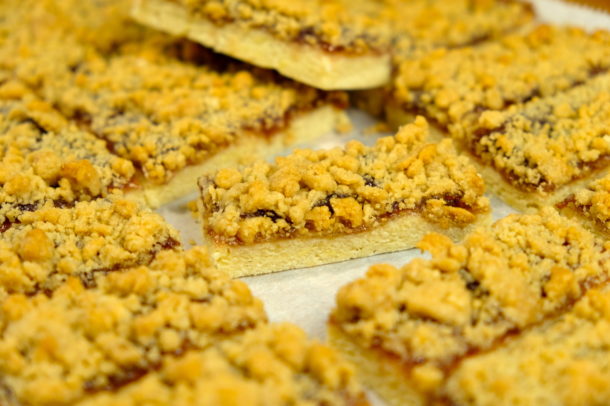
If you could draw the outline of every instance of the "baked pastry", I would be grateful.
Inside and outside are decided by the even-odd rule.
[[[262,302],[252,296],[246,285],[209,266],[209,260],[204,250],[199,248],[184,252],[164,251],[147,267],[138,267],[116,272],[95,274],[95,288],[85,289],[77,279],[71,279],[51,295],[39,294],[29,297],[17,294],[6,297],[0,304],[0,402],[4,405],[143,405],[230,405],[253,404],[277,405],[294,404],[367,405],[366,399],[355,381],[353,368],[327,346],[309,340],[299,328],[286,324],[267,324]]]
[[[564,218],[550,207],[537,214],[527,215],[511,215],[497,222],[489,229],[479,229],[467,237],[462,244],[454,244],[446,237],[436,234],[427,235],[419,244],[420,248],[430,251],[431,259],[416,259],[399,269],[389,265],[376,265],[370,268],[366,276],[342,288],[337,295],[337,303],[329,322],[330,341],[358,365],[364,382],[368,382],[391,405],[431,404],[444,396],[447,379],[451,380],[457,368],[478,353],[500,351],[506,340],[567,311],[591,288],[602,285],[608,281],[610,268],[608,245],[575,222]],[[475,382],[478,376],[469,376]]]
[[[474,46],[455,49],[440,49],[416,58],[407,58],[401,61],[385,102],[387,118],[395,125],[400,125],[411,120],[417,114],[424,114],[442,130],[447,131],[452,125],[463,125],[475,121],[485,110],[502,110],[513,104],[526,102],[537,97],[547,97],[581,84],[610,69],[610,33],[606,31],[588,33],[579,28],[541,25],[526,33],[515,33]]]
[[[46,203],[51,203],[59,207],[72,205],[77,201],[87,201],[129,188],[135,173],[132,163],[108,151],[105,142],[78,128],[67,120],[47,103],[37,97],[20,82],[13,79],[8,74],[0,79],[0,223],[18,221],[22,212],[35,210]]]
[[[553,96],[536,99],[522,105],[515,105],[504,111],[485,111],[473,127],[457,127],[453,134],[459,145],[476,157],[476,161],[482,164],[479,169],[491,190],[511,205],[523,209],[557,203],[581,184],[589,182],[592,176],[606,167],[610,146],[608,140],[610,121],[610,74],[603,74],[570,90]]]
[[[106,199],[99,199],[89,202],[78,202],[72,206],[58,207],[51,201],[33,211],[24,210],[13,223],[7,219],[3,224],[0,236],[0,292],[32,294],[39,292],[50,292],[60,286],[70,277],[78,278],[87,288],[94,284],[94,274],[106,273],[138,265],[148,265],[160,251],[176,250],[180,246],[178,234],[161,216],[141,207],[135,202],[112,196]]]
[[[484,197],[484,182],[467,159],[456,154],[449,139],[437,144],[424,144],[428,128],[427,121],[420,116],[414,123],[404,126],[395,137],[381,138],[372,148],[355,141],[349,142],[346,147],[327,150],[298,150],[289,156],[277,158],[273,165],[262,162],[238,169],[228,168],[199,180],[201,195],[200,203],[204,234],[218,268],[229,270],[234,277],[316,265],[413,247],[422,236],[431,231],[443,232],[456,241],[474,227],[487,221],[490,212],[488,199]]]
[[[440,45],[453,46],[480,41],[530,21],[532,10],[523,3],[511,1],[493,1],[473,3],[468,1],[411,1],[407,3],[392,0],[381,2],[371,0],[293,1],[289,3],[278,1],[261,2],[250,0],[193,1],[177,0],[137,0],[131,15],[139,22],[170,33],[185,36],[221,52],[259,66],[275,69],[286,76],[321,89],[360,89],[380,86],[390,79],[390,48],[395,46],[403,53],[413,54],[414,49],[421,50]]]
[[[447,383],[446,397],[451,405],[512,405],[516,404],[531,405],[600,405],[610,403],[610,393],[607,383],[610,379],[608,362],[610,293],[606,290],[593,289],[575,305],[571,311],[558,319],[544,323],[509,341],[500,348],[486,354],[476,355],[460,364]]]
[[[275,69],[286,76],[322,89],[348,89],[377,87],[390,79],[389,28],[375,22],[382,18],[384,8],[382,4],[366,0],[351,1],[339,0],[310,2],[304,1],[293,1],[289,4],[281,1],[257,2],[248,0],[202,1],[140,0],[134,2],[132,16],[139,22],[178,36],[184,36],[224,53],[258,66]]]

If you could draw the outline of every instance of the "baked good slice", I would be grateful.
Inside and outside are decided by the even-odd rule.
[[[35,210],[46,203],[51,203],[59,207],[72,205],[78,201],[86,201],[106,196],[114,192],[123,190],[129,187],[135,172],[132,163],[112,153],[108,150],[105,142],[88,133],[77,128],[49,105],[35,96],[20,82],[7,75],[4,80],[0,79],[0,222],[15,222],[23,212]]]
[[[446,395],[450,404],[463,405],[504,405],[525,404],[600,405],[610,403],[610,392],[607,383],[610,379],[608,362],[610,303],[610,295],[607,289],[590,291],[568,314],[543,324],[508,342],[500,348],[468,359],[459,366],[448,381]]]
[[[141,23],[179,36],[184,36],[224,53],[258,66],[275,69],[286,76],[321,89],[351,89],[376,87],[386,83],[390,79],[389,28],[376,21],[383,21],[384,3],[365,0],[299,1],[286,2],[276,1],[262,3],[249,0],[197,1],[139,0],[134,2],[132,16]]]
[[[247,286],[210,267],[209,259],[202,247],[185,252],[167,251],[160,253],[148,267],[138,267],[106,274],[95,274],[96,286],[86,290],[78,280],[71,279],[51,295],[10,295],[2,300],[0,318],[0,401],[4,405],[138,405],[145,404],[168,405],[229,405],[252,404],[278,405],[293,404],[368,405],[354,377],[353,368],[328,347],[308,339],[300,328],[285,324],[267,324],[262,302],[252,296]]]
[[[489,229],[479,229],[466,238],[462,244],[453,244],[446,237],[436,234],[427,235],[418,245],[432,254],[431,259],[416,259],[399,269],[389,265],[376,265],[370,268],[366,276],[342,288],[337,295],[337,303],[329,322],[330,341],[350,357],[359,367],[362,376],[390,405],[429,404],[443,396],[446,380],[465,359],[480,352],[493,351],[508,338],[564,313],[591,288],[605,284],[609,278],[610,264],[607,244],[573,221],[564,218],[551,208],[546,208],[538,214],[509,216],[497,222]]]
[[[7,221],[3,224],[0,236],[0,292],[32,294],[38,292],[51,292],[59,287],[70,277],[77,278],[88,287],[95,284],[95,274],[111,272],[138,265],[148,265],[160,251],[173,250],[180,246],[178,234],[161,216],[141,207],[135,202],[112,196],[106,199],[99,199],[89,202],[79,202],[69,207],[58,207],[51,202],[32,211],[23,210],[14,222]]]
[[[465,150],[472,154],[481,165],[479,169],[492,191],[516,208],[538,207],[556,203],[581,185],[589,182],[591,177],[607,167],[610,145],[608,141],[610,122],[610,74],[603,74],[571,90],[553,96],[536,99],[522,105],[516,105],[504,111],[485,111],[472,128],[467,125],[457,128],[453,133]]]
[[[238,169],[228,168],[200,179],[201,198],[200,202],[204,233],[217,267],[230,271],[234,277],[316,265],[413,247],[422,236],[431,231],[445,233],[456,241],[474,227],[487,221],[489,214],[489,201],[483,196],[485,184],[467,159],[457,155],[448,139],[438,144],[425,144],[428,126],[421,116],[415,122],[404,127],[393,137],[381,138],[372,148],[355,141],[349,142],[346,147],[327,150],[298,150],[289,156],[277,158],[275,164],[260,162]]]
[[[581,84],[610,69],[610,33],[606,31],[588,33],[578,28],[541,25],[525,33],[519,32],[503,36],[495,40],[472,46],[455,49],[441,49],[413,58],[404,58],[399,62],[396,74],[384,100],[379,104],[386,106],[386,114],[393,125],[400,125],[411,120],[415,114],[424,114],[441,129],[446,131],[454,125],[460,126],[475,121],[485,110],[502,110],[513,104],[526,102],[534,98],[551,96]]]

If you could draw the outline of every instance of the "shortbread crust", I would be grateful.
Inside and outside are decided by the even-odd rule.
[[[111,195],[108,199],[100,199],[90,202],[78,202],[72,207],[56,207],[50,202],[34,211],[23,211],[14,223],[5,222],[0,237],[0,290],[10,293],[33,294],[37,292],[48,293],[58,288],[70,277],[78,278],[86,286],[94,285],[95,274],[111,272],[138,265],[148,265],[160,251],[177,249],[180,245],[178,233],[159,215],[141,207],[134,202]]]
[[[271,272],[297,266],[302,260],[304,265],[327,263],[392,250],[411,248],[425,232],[440,229],[458,239],[466,227],[483,222],[489,213],[489,201],[483,196],[484,188],[482,180],[467,160],[456,155],[449,139],[437,144],[425,144],[428,126],[421,116],[415,122],[402,128],[396,136],[381,138],[374,147],[367,147],[357,142],[350,142],[346,147],[320,151],[300,150],[286,157],[277,158],[275,166],[260,162],[238,169],[224,168],[211,177],[202,177],[199,184],[202,195],[200,203],[205,237],[212,246],[212,255],[218,266],[238,274]]]
[[[452,244],[445,236],[430,234],[421,241],[420,247],[431,251],[432,260],[417,259],[399,269],[382,264],[371,267],[366,276],[342,288],[337,295],[337,306],[331,315],[329,332],[331,341],[339,348],[346,347],[346,354],[364,370],[362,375],[380,386],[379,391],[392,404],[427,404],[432,400],[442,398],[447,378],[453,373],[454,367],[479,351],[494,351],[505,339],[565,312],[591,288],[605,283],[610,275],[610,259],[606,244],[573,221],[564,219],[553,209],[548,208],[536,215],[512,215],[497,222],[492,228],[475,231],[461,245]],[[376,379],[371,376],[381,372],[391,375]]]
[[[29,298],[22,295],[10,295],[0,303],[0,373],[2,384],[0,403],[8,405],[103,405],[107,404],[208,405],[254,404],[267,405],[303,404],[350,405],[364,406],[368,404],[354,377],[353,368],[328,347],[308,339],[298,327],[287,324],[267,324],[262,303],[251,295],[247,285],[211,267],[205,249],[198,248],[183,252],[163,252],[147,267],[138,267],[108,274],[96,274],[94,288],[85,289],[77,279],[71,279],[51,295],[38,294]]]

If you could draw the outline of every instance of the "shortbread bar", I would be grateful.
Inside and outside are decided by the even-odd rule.
[[[0,305],[0,403],[7,406],[30,405],[196,405],[362,405],[368,404],[355,379],[353,368],[327,346],[309,340],[299,328],[285,324],[267,324],[262,302],[252,296],[246,285],[209,266],[209,260],[202,247],[185,252],[164,251],[148,266],[95,276],[96,287],[87,289],[76,279],[71,279],[51,295],[40,294],[30,297],[17,294],[6,297]]]
[[[38,292],[51,292],[72,276],[79,279],[87,286],[94,284],[94,274],[106,273],[138,265],[148,265],[160,251],[177,249],[180,245],[178,234],[161,216],[141,207],[135,202],[112,196],[107,199],[100,199],[90,202],[79,202],[71,207],[57,207],[51,202],[33,211],[23,211],[18,217],[17,222],[5,222],[2,227],[0,246],[0,292],[32,294]]]
[[[462,244],[454,244],[446,237],[436,234],[427,235],[418,245],[432,254],[432,259],[416,259],[399,269],[389,265],[376,265],[370,268],[366,276],[342,288],[337,295],[337,304],[330,318],[329,331],[331,342],[359,365],[361,376],[392,405],[418,405],[431,404],[444,394],[446,379],[454,373],[455,367],[474,354],[493,350],[506,340],[550,318],[564,313],[591,288],[608,282],[610,268],[608,245],[575,222],[564,218],[551,208],[546,208],[538,214],[509,216],[497,222],[489,229],[479,229],[466,238]]]
[[[443,130],[475,120],[486,110],[502,110],[513,104],[526,102],[534,98],[550,96],[585,82],[610,68],[610,33],[606,31],[588,33],[578,28],[541,25],[527,33],[517,33],[475,46],[456,49],[441,49],[416,58],[407,58],[401,62],[386,105],[388,118],[396,125],[409,121],[415,114],[424,114]]]
[[[447,384],[446,398],[448,404],[468,406],[483,405],[602,405],[610,403],[610,389],[607,384],[610,380],[610,364],[608,354],[610,346],[610,294],[607,289],[595,290],[590,291],[568,314],[537,327],[508,342],[496,350],[473,357],[463,362],[452,375]]]
[[[557,203],[572,191],[577,190],[580,184],[589,182],[591,176],[607,167],[610,153],[610,74],[603,74],[571,90],[552,96],[533,100],[523,105],[516,105],[504,111],[487,111],[482,113],[475,126],[470,128],[466,125],[454,133],[459,143],[481,163],[480,171],[492,191],[517,208],[537,207]]]
[[[202,177],[199,182],[204,235],[211,248],[213,258],[219,268],[229,270],[235,277],[316,265],[413,247],[422,236],[431,231],[443,232],[456,241],[477,225],[486,222],[489,216],[489,202],[484,196],[484,182],[466,158],[457,156],[449,139],[437,144],[424,144],[428,129],[426,120],[420,116],[415,122],[402,128],[395,137],[383,137],[372,148],[355,141],[349,142],[346,147],[327,150],[298,150],[289,156],[277,158],[274,165],[261,162],[246,167],[222,169],[213,176]]]
[[[77,128],[49,105],[35,96],[20,82],[6,75],[4,81],[0,78],[0,169],[0,222],[15,222],[23,211],[33,211],[49,201],[57,206],[69,206],[80,200],[90,200],[108,195],[115,191],[125,190],[130,187],[135,171],[132,163],[108,151],[105,142],[88,133]]]

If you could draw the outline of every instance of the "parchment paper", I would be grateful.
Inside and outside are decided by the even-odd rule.
[[[323,340],[325,336],[325,323],[334,303],[336,292],[342,286],[362,276],[370,265],[377,263],[387,263],[400,266],[417,257],[423,256],[419,250],[414,249],[400,252],[347,261],[340,263],[283,272],[242,279],[249,285],[256,296],[263,300],[271,321],[290,321],[302,327],[310,336]],[[577,25],[590,30],[597,29],[610,29],[610,15],[580,6],[555,0],[532,0],[534,5],[542,21],[558,24],[568,24]],[[184,205],[198,197],[194,194],[157,210],[180,231],[185,246],[189,246],[191,242],[201,244],[201,228]],[[349,134],[330,134],[320,139],[314,144],[303,144],[294,147],[327,148],[342,144],[352,139],[357,139],[368,145],[373,144],[378,137],[390,134],[365,134],[364,130],[377,122],[362,111],[350,110],[349,114],[355,129]],[[489,196],[492,202],[494,221],[516,211],[493,196]],[[374,404],[383,404],[373,397]],[[284,154],[291,152],[287,149]]]

